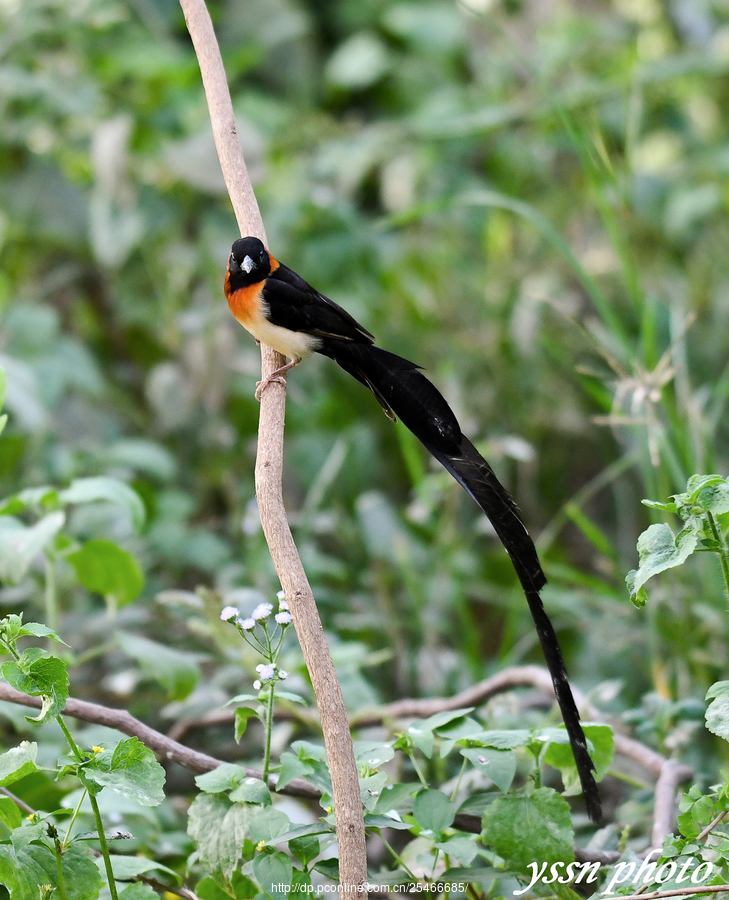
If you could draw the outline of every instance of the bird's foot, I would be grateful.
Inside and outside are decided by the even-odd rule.
[[[274,372],[263,380],[256,383],[255,399],[260,402],[262,393],[270,384],[274,382],[286,385],[286,378],[283,376]]]
[[[262,392],[272,383],[275,382],[286,385],[286,378],[283,376],[285,372],[297,365],[302,360],[295,360],[277,369],[264,379],[256,384],[255,398],[260,402]]]

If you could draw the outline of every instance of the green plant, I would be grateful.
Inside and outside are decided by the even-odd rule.
[[[729,525],[729,481],[718,475],[694,475],[688,480],[686,492],[675,494],[670,502],[643,500],[645,506],[675,514],[684,521],[683,528],[675,535],[667,524],[653,524],[638,538],[639,568],[628,573],[626,580],[632,602],[637,606],[644,606],[647,599],[644,585],[652,577],[670,568],[680,566],[695,552],[709,552],[717,554],[719,561],[726,591],[729,597],[729,550],[727,546],[726,530]]]

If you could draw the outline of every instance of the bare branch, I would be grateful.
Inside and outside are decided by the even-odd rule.
[[[256,492],[263,528],[280,582],[285,592],[319,707],[329,767],[331,772],[338,838],[340,880],[343,887],[355,890],[367,881],[365,834],[356,763],[343,699],[312,592],[287,522],[282,493],[283,438],[285,406],[285,385],[273,383],[262,394],[256,472]],[[224,69],[211,21],[204,0],[180,0],[199,61],[220,161],[241,233],[258,236],[266,243],[265,230],[242,156]],[[275,351],[261,344],[263,380],[285,361]]]
[[[350,721],[351,727],[376,725],[406,719],[424,719],[437,713],[472,706],[478,706],[500,693],[520,687],[534,687],[550,697],[554,695],[552,681],[547,670],[538,666],[530,665],[510,667],[453,696],[445,698],[405,699],[352,714]],[[634,762],[656,777],[654,816],[652,832],[652,847],[660,847],[664,836],[672,831],[676,793],[679,785],[692,779],[693,771],[690,767],[665,758],[649,747],[618,732],[614,732],[614,743],[616,753]],[[584,718],[595,721],[604,719],[579,690],[573,688],[576,703]],[[478,821],[470,822],[471,817],[463,816],[456,819],[456,826],[466,831],[479,831]],[[210,721],[221,722],[219,714],[212,714],[199,721],[204,725]],[[184,730],[191,726],[188,722]]]
[[[654,799],[654,816],[651,842],[654,849],[662,846],[664,837],[672,832],[672,826],[675,819],[675,810],[676,796],[679,784],[688,779],[684,778],[687,769],[692,775],[692,770],[671,760],[665,760],[655,786]]]
[[[192,772],[201,773],[212,771],[225,761],[191,749],[171,739],[140,721],[124,710],[117,710],[90,702],[69,698],[63,712],[77,719],[107,726],[138,739],[161,758],[176,763]],[[41,697],[31,697],[14,689],[7,684],[0,682],[0,699],[37,709],[41,708],[42,702]],[[280,792],[311,799],[319,799],[320,793],[311,785],[302,779],[295,779]],[[244,767],[248,775],[259,779],[263,776],[260,771]],[[275,790],[276,776],[269,779],[269,787]]]
[[[688,887],[680,889],[675,889],[667,891],[656,891],[648,893],[637,892],[631,895],[621,896],[619,900],[635,900],[639,897],[643,900],[661,900],[665,898],[679,896],[700,894],[717,893],[729,891],[729,884],[721,885],[708,885],[697,887]]]

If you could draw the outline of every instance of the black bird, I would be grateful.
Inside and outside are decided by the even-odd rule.
[[[590,818],[597,823],[601,816],[601,803],[586,742],[556,635],[539,596],[546,580],[534,545],[521,519],[516,504],[487,463],[464,434],[445,399],[413,362],[374,346],[374,337],[341,307],[317,291],[291,269],[278,262],[256,237],[246,237],[233,242],[225,283],[225,292],[232,315],[255,337],[292,360],[258,386],[257,395],[270,382],[314,351],[326,356],[371,390],[390,419],[399,419],[475,500],[492,524],[512,562],[527,599],[572,748]]]

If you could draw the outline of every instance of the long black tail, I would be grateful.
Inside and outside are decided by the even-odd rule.
[[[462,433],[454,414],[441,394],[421,373],[414,363],[374,346],[332,339],[326,341],[319,352],[329,357],[371,390],[391,418],[397,416],[474,499],[489,519],[511,559],[525,594],[549,670],[575,759],[589,816],[595,823],[601,818],[601,803],[594,777],[594,765],[589,755],[558,641],[539,594],[546,581],[533,543],[521,519],[514,500],[500,483],[490,466]]]

